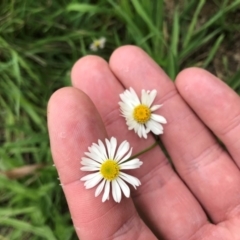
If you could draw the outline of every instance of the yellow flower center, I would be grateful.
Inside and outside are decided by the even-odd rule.
[[[99,47],[101,44],[102,43],[98,40],[94,40],[94,42],[93,43],[95,47]]]
[[[115,179],[119,176],[120,170],[120,168],[117,162],[113,160],[107,159],[109,160],[107,160],[101,165],[100,172],[104,178],[110,181],[114,180]]]
[[[133,114],[134,119],[139,123],[142,124],[144,124],[150,119],[151,115],[151,110],[145,105],[142,104],[135,107]]]

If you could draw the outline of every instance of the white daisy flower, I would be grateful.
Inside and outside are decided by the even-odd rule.
[[[126,120],[126,124],[128,125],[128,129],[131,130],[133,129],[138,135],[141,139],[141,137],[147,138],[147,134],[151,131],[156,135],[163,134],[163,128],[162,124],[166,124],[167,122],[163,116],[152,113],[163,105],[152,105],[153,102],[158,92],[155,90],[150,91],[142,90],[141,97],[141,101],[138,97],[135,91],[130,87],[130,90],[125,90],[120,96],[122,102],[119,102],[120,107],[122,115]]]
[[[92,42],[90,46],[90,50],[95,51],[97,51],[99,49],[103,49],[105,45],[106,41],[106,38],[104,37],[100,37],[102,38],[96,39]]]
[[[81,165],[82,163],[83,167],[81,167],[81,171],[93,171],[95,172],[81,178],[81,181],[85,181],[84,185],[86,189],[90,189],[98,185],[95,192],[95,198],[104,190],[102,202],[109,200],[110,189],[111,187],[113,199],[117,202],[120,202],[122,197],[122,192],[128,199],[130,196],[130,190],[128,186],[125,182],[129,183],[135,188],[141,184],[137,178],[122,172],[122,170],[134,169],[138,168],[143,164],[140,160],[136,158],[129,160],[132,152],[132,147],[130,150],[130,145],[127,141],[123,141],[117,149],[117,139],[113,137],[109,140],[105,138],[106,148],[102,141],[98,139],[98,144],[94,143],[88,148],[89,152],[85,152],[86,157],[82,157]]]

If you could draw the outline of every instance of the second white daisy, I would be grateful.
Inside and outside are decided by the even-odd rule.
[[[139,99],[135,91],[131,88],[126,90],[120,95],[122,102],[119,102],[120,107],[122,115],[126,120],[127,125],[129,130],[133,130],[137,133],[140,138],[142,137],[147,138],[147,134],[151,131],[156,135],[163,134],[163,128],[162,124],[166,124],[167,122],[163,116],[152,113],[163,105],[152,105],[158,92],[155,90],[150,91],[142,90],[141,95],[141,99]]]
[[[94,171],[94,173],[89,174],[80,179],[81,181],[85,181],[84,186],[89,189],[97,185],[98,186],[95,192],[95,198],[104,190],[102,201],[103,202],[109,199],[110,189],[111,187],[113,199],[117,202],[120,202],[122,197],[122,191],[126,197],[130,197],[130,190],[128,186],[125,182],[127,182],[135,188],[141,184],[137,178],[123,172],[122,170],[134,169],[138,168],[143,164],[140,160],[136,158],[129,160],[132,152],[132,147],[130,150],[130,144],[126,141],[122,142],[117,150],[117,139],[113,137],[109,140],[105,138],[106,148],[102,141],[98,139],[98,144],[94,143],[88,148],[89,152],[85,152],[86,157],[82,157],[81,165],[82,163],[83,167],[81,167],[81,171]]]
[[[92,42],[90,46],[90,50],[95,51],[95,52],[99,50],[99,49],[103,49],[105,45],[106,41],[106,38],[104,37],[100,37],[102,38],[96,39]]]

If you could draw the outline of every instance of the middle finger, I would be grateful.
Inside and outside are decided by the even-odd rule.
[[[143,89],[149,90],[156,89],[158,92],[157,104],[165,103],[161,109],[161,111],[168,121],[168,123],[165,127],[165,132],[162,138],[164,144],[172,158],[177,170],[181,177],[204,207],[214,222],[218,223],[230,217],[232,211],[239,203],[239,193],[240,177],[239,172],[229,155],[220,147],[216,140],[207,128],[188,106],[177,92],[174,85],[165,73],[142,50],[138,48],[130,46],[126,46],[115,51],[110,60],[110,66],[118,78],[127,89],[130,85],[139,92]],[[122,61],[125,65],[125,69],[135,69],[128,73],[119,65]]]

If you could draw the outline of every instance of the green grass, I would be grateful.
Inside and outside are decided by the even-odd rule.
[[[202,0],[186,0],[172,6],[166,6],[162,0],[147,1],[143,0],[106,0],[84,1],[66,0],[50,1],[13,0],[0,2],[0,124],[0,168],[2,172],[15,168],[31,164],[42,163],[46,166],[33,175],[20,179],[12,180],[0,174],[0,239],[50,239],[76,239],[76,237],[61,188],[57,179],[56,169],[52,165],[52,161],[46,124],[46,108],[49,97],[56,89],[70,84],[70,70],[74,62],[81,57],[92,53],[88,48],[93,39],[103,36],[107,37],[107,43],[104,49],[96,53],[107,60],[114,49],[125,44],[133,44],[141,47],[166,71],[173,80],[179,71],[185,67],[196,66],[205,68],[221,77],[236,91],[240,94],[240,70],[232,55],[240,53],[239,45],[236,44],[240,36],[240,18],[235,17],[240,14],[240,0],[214,0],[210,1]]]

